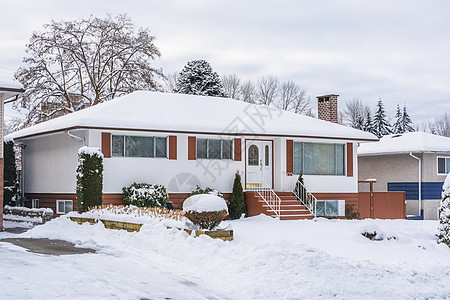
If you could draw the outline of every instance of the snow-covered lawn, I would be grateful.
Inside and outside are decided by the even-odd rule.
[[[354,299],[441,299],[450,298],[450,247],[436,244],[437,221],[379,220],[348,221],[320,219],[316,222],[308,220],[302,221],[280,221],[264,216],[231,221],[234,232],[235,241],[225,242],[204,236],[195,238],[175,229],[166,229],[160,221],[145,224],[139,232],[130,233],[125,231],[104,229],[103,223],[79,225],[63,216],[20,235],[22,237],[61,239],[98,250],[97,254],[72,255],[59,257],[34,254],[7,243],[0,243],[0,282],[2,299],[49,299],[56,298],[73,299],[141,299],[163,299],[167,297],[174,299]],[[390,240],[372,241],[360,235],[362,231],[373,229],[385,237],[396,237]]]

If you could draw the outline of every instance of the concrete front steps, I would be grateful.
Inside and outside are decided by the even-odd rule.
[[[313,219],[314,217],[310,212],[301,202],[297,200],[296,196],[289,192],[275,192],[280,197],[281,201],[280,212],[281,217],[279,218],[282,220],[292,220],[309,219]],[[258,215],[262,213],[276,218],[276,214],[258,194],[257,192],[245,192],[247,204],[248,215],[253,216]]]

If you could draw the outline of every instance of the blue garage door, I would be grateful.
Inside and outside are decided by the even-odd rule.
[[[405,196],[407,200],[416,200],[419,198],[418,195],[419,194],[418,189],[419,186],[417,182],[403,182],[399,183],[393,182],[395,183],[388,183],[388,191],[405,191]],[[422,199],[426,200],[427,199],[441,199],[441,196],[443,184],[442,182],[422,182]]]

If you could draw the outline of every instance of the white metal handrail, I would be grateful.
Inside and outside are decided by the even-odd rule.
[[[301,181],[297,180],[294,185],[293,190],[292,190],[294,194],[311,213],[315,218],[316,216],[316,210],[317,200],[315,196],[310,192],[307,190],[305,186]]]
[[[261,181],[261,186],[256,185],[245,187],[249,191],[255,191],[263,200],[275,214],[277,218],[280,218],[281,212],[281,200],[280,198],[271,187],[271,186],[267,184],[259,173],[255,172],[247,172],[247,174],[255,174],[259,177],[258,179],[260,183]]]

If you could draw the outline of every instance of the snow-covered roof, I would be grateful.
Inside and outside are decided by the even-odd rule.
[[[23,86],[19,82],[15,81],[11,78],[0,73],[0,94],[4,94],[4,99],[7,99],[16,95],[22,92],[23,92]]]
[[[358,155],[361,156],[380,155],[391,154],[415,152],[445,152],[450,153],[450,138],[418,131],[419,132],[414,132],[399,134],[388,135],[381,138],[380,141],[361,144],[358,148]]]
[[[314,118],[280,110],[270,106],[252,104],[227,98],[209,97],[180,94],[139,91],[48,121],[33,126],[10,134],[7,138],[15,139],[53,132],[77,128],[99,128],[104,129],[160,131],[171,132],[230,134],[264,136],[283,136],[332,138],[363,141],[374,141],[378,139],[372,134]]]

